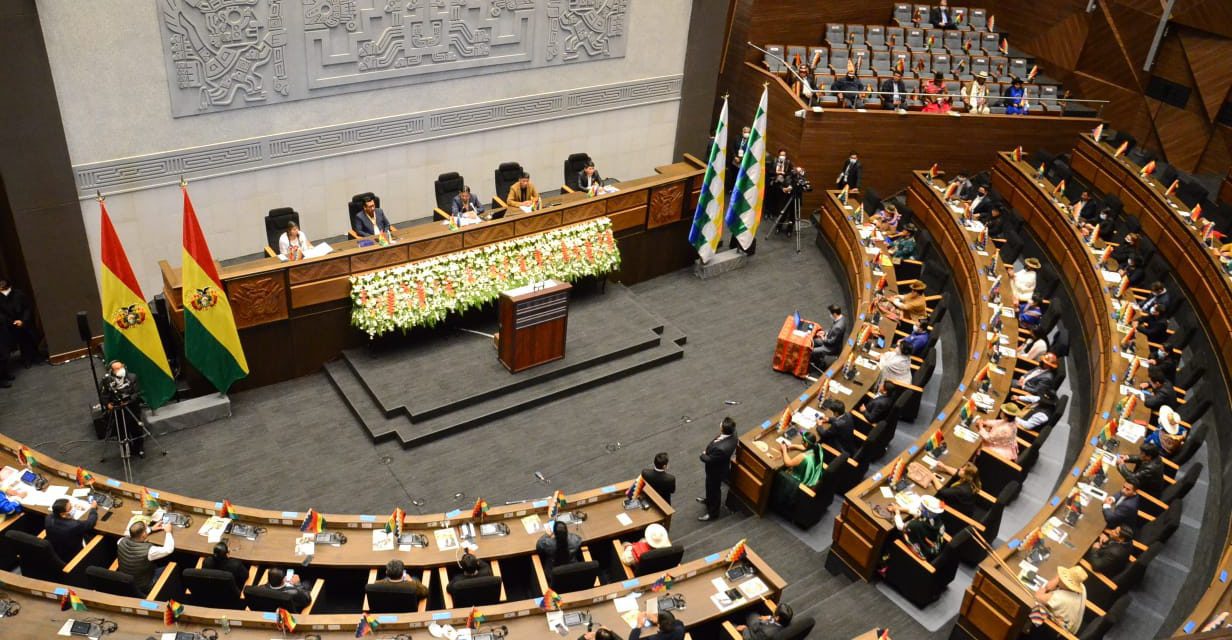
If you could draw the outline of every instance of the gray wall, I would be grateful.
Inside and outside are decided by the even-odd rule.
[[[345,203],[354,192],[375,191],[392,220],[408,220],[431,213],[433,180],[438,173],[459,170],[482,198],[491,198],[492,170],[502,161],[519,160],[543,189],[559,186],[563,157],[578,150],[590,153],[606,176],[630,178],[652,173],[654,166],[672,161],[691,4],[685,0],[632,0],[629,9],[625,57],[370,90],[186,117],[173,117],[157,0],[115,0],[88,2],[37,1],[92,252],[97,259],[97,207],[89,197],[96,188],[109,195],[108,207],[147,297],[159,291],[158,259],[178,265],[180,249],[180,201],[174,185],[179,174],[187,174],[195,207],[217,259],[259,251],[264,242],[264,211],[277,206],[295,206],[308,236],[318,238],[346,232]],[[300,3],[283,3],[285,11],[301,11]],[[370,7],[374,0],[358,0],[359,7]]]

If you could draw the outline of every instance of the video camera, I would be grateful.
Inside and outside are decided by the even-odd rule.
[[[785,176],[784,191],[795,197],[802,197],[803,193],[813,191],[813,186],[806,173],[805,169],[797,165],[792,171]]]
[[[137,395],[137,388],[125,378],[118,378],[109,374],[103,377],[100,389],[104,405],[109,404],[125,404],[135,399]]]

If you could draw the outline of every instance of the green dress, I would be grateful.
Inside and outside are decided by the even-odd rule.
[[[805,452],[800,463],[794,467],[780,470],[775,477],[771,493],[771,507],[780,513],[787,515],[791,514],[798,485],[803,484],[810,487],[815,487],[822,477],[823,463],[820,451],[809,450]]]

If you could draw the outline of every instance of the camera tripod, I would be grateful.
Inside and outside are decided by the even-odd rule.
[[[158,440],[141,421],[131,406],[131,399],[124,399],[111,402],[112,406],[105,409],[107,413],[107,428],[104,438],[104,446],[108,440],[117,443],[119,447],[120,457],[125,480],[131,484],[133,477],[131,460],[133,442],[138,439],[150,438],[160,451],[162,456],[166,456],[168,452],[163,448]],[[99,462],[104,462],[108,459],[104,455]],[[138,434],[135,438],[132,432],[139,430]]]
[[[803,192],[799,187],[793,186],[790,195],[778,214],[771,230],[766,233],[768,238],[770,234],[778,233],[780,228],[786,223],[790,222],[792,229],[790,233],[794,236],[796,253],[801,253],[801,235],[803,231],[801,217],[801,204],[803,197]]]

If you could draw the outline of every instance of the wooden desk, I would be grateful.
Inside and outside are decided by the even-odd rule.
[[[346,515],[324,514],[328,531],[340,531],[349,538],[346,544],[338,547],[317,544],[312,567],[367,569],[382,566],[392,558],[402,559],[408,567],[433,568],[456,563],[457,549],[438,549],[432,533],[435,529],[471,521],[469,507],[465,511],[407,516],[403,533],[419,532],[429,538],[429,547],[404,552],[372,550],[371,529],[381,529],[390,515]],[[648,486],[645,491],[651,508],[625,511],[622,504],[629,482],[568,495],[565,510],[583,510],[588,517],[579,533],[590,543],[637,535],[652,522],[669,527],[673,509]],[[224,536],[232,556],[250,564],[296,566],[304,559],[293,552],[305,512],[260,510],[236,506],[240,521],[267,528],[255,541],[231,535]],[[538,513],[541,523],[547,521],[547,498],[530,503],[492,507],[483,522],[505,522],[511,531],[507,536],[480,539],[476,555],[487,560],[530,555],[542,531],[528,535],[518,518]],[[169,510],[193,516],[192,526],[174,531],[177,551],[202,556],[211,555],[213,545],[196,530],[221,507],[221,503],[150,490],[152,495]],[[129,512],[141,509],[141,486],[94,474],[98,490],[120,496],[124,501],[115,517],[97,523],[96,531],[112,538],[124,536]],[[75,487],[76,469],[37,451],[38,468],[52,484]],[[18,466],[15,453],[21,444],[0,434],[0,465]],[[617,520],[617,514],[627,514],[632,523],[622,526]],[[27,510],[40,515],[47,513],[48,507],[31,507]],[[161,544],[163,534],[155,534],[154,541]]]
[[[592,197],[582,193],[568,193],[546,199],[544,209],[529,213],[514,210],[501,219],[470,225],[453,232],[441,222],[429,222],[397,230],[393,245],[360,247],[356,239],[334,244],[334,252],[319,258],[294,262],[263,258],[220,269],[220,274],[234,313],[241,341],[251,369],[249,377],[235,384],[237,390],[265,385],[311,373],[346,348],[363,344],[364,335],[350,327],[350,276],[548,230],[604,216],[610,218],[623,257],[621,269],[610,277],[630,284],[690,265],[695,255],[686,241],[704,170],[704,163],[686,155],[683,162],[656,168],[655,175],[620,183],[618,192]],[[159,263],[163,278],[163,292],[170,308],[172,324],[182,337],[183,313],[180,271],[164,260]]]
[[[119,624],[116,633],[106,637],[121,640],[140,640],[168,629],[161,624],[165,604],[106,594],[86,589],[75,589],[89,611],[60,611],[56,590],[61,586],[0,570],[1,597],[14,599],[22,606],[19,616],[0,619],[0,635],[7,638],[51,638],[66,620],[104,617]],[[690,629],[740,614],[759,605],[761,599],[745,600],[726,612],[720,612],[708,597],[716,591],[710,580],[723,577],[725,551],[684,564],[670,572],[675,579],[669,594],[685,596],[688,607],[675,613]],[[266,640],[277,635],[273,614],[248,611],[215,609],[186,605],[178,623],[183,631],[198,631],[207,626],[221,631],[222,617],[229,619],[232,629],[227,640]],[[561,609],[587,609],[595,622],[626,636],[630,628],[606,602],[635,590],[644,592],[642,604],[653,594],[648,587],[663,574],[653,574],[636,579],[562,595]],[[506,627],[511,638],[550,637],[536,598],[481,607],[487,619],[481,629]],[[434,622],[462,628],[471,609],[467,608],[420,613],[374,615],[381,627],[376,637],[385,637],[390,633],[411,633],[416,637],[428,637],[425,627]],[[315,614],[294,616],[298,624],[295,638],[305,633],[317,633],[324,639],[352,638],[360,614]],[[770,591],[764,597],[777,601],[787,583],[750,548],[747,559]],[[583,628],[570,629],[570,638],[581,634]]]
[[[817,242],[829,242],[847,268],[848,286],[853,295],[853,306],[847,316],[854,318],[846,346],[822,378],[787,406],[793,413],[815,402],[820,395],[823,384],[836,376],[841,384],[851,389],[851,394],[836,393],[834,397],[849,407],[854,406],[871,387],[877,376],[877,371],[857,365],[855,378],[845,381],[840,372],[854,349],[854,338],[869,318],[865,312],[874,298],[874,284],[883,274],[886,279],[886,291],[898,293],[898,283],[892,266],[875,275],[856,227],[848,217],[854,210],[838,201],[836,190],[825,193],[825,206],[817,219],[818,231]],[[780,413],[740,436],[730,480],[733,493],[761,516],[767,511],[774,475],[784,465],[773,442],[781,434],[773,427],[781,417]],[[892,337],[898,322],[883,316],[876,328],[880,336]],[[839,452],[827,447],[826,458],[833,459]],[[767,446],[766,452],[760,451],[759,442]],[[857,465],[850,458],[848,464]]]
[[[1002,307],[989,301],[994,278],[986,276],[997,248],[990,238],[985,251],[976,250],[974,243],[980,233],[961,222],[962,209],[942,201],[944,182],[929,179],[927,172],[916,171],[908,192],[908,204],[921,226],[927,228],[939,250],[951,264],[968,328],[968,357],[959,387],[931,424],[905,454],[888,462],[886,466],[848,492],[836,521],[831,555],[841,561],[851,573],[866,581],[871,580],[892,539],[893,522],[875,515],[874,506],[887,506],[895,501],[881,493],[899,459],[922,462],[926,454],[922,445],[939,429],[943,434],[948,449],[939,461],[956,468],[981,454],[978,442],[967,442],[955,434],[955,428],[961,424],[960,408],[974,389],[968,389],[982,369],[988,365],[989,393],[994,402],[989,413],[980,413],[978,417],[995,417],[1001,403],[1009,394],[1016,358],[1012,355],[1002,355],[998,364],[993,365],[990,356],[992,334],[989,330],[995,314],[1001,314],[1003,335],[1008,337],[1007,347],[1016,351],[1018,344],[1018,325],[1007,276],[1001,288],[1011,309],[1009,315],[1001,313]],[[957,510],[946,507],[948,513],[979,529],[979,525]],[[937,488],[912,485],[911,490],[919,495],[934,495]],[[1002,461],[1022,473],[1014,462]],[[996,266],[998,275],[1004,272]]]
[[[1095,437],[1113,412],[1120,395],[1119,387],[1127,362],[1118,351],[1123,336],[1110,315],[1116,304],[1108,293],[1093,251],[1083,242],[1068,213],[1068,201],[1050,196],[1053,186],[1037,179],[1033,168],[1021,162],[1014,162],[1008,153],[1000,153],[994,168],[992,184],[1022,215],[1045,249],[1064,274],[1082,321],[1087,350],[1091,357],[1093,415],[1087,443],[1077,457],[1077,464],[1063,480],[1052,498],[1018,534],[983,562],[964,596],[957,625],[966,637],[994,640],[1017,638],[1027,622],[1027,613],[1034,602],[1033,591],[1017,579],[1017,568],[1028,554],[1021,541],[1054,516],[1060,517],[1066,508],[1064,501],[1080,479],[1084,467],[1095,453]],[[1047,541],[1052,555],[1037,566],[1040,577],[1054,577],[1057,567],[1075,565],[1104,527],[1099,504],[1093,499],[1075,526],[1062,526],[1068,545]],[[1111,472],[1103,490],[1110,494],[1119,490],[1123,481],[1119,473]],[[1130,419],[1146,422],[1150,413],[1139,402]],[[1136,446],[1118,436],[1121,451],[1131,451]],[[1143,336],[1138,336],[1137,353],[1147,353]],[[1013,568],[1012,576],[1002,569],[998,560]],[[1093,571],[1089,580],[1107,580]],[[1135,380],[1142,380],[1146,369],[1142,366]],[[1088,608],[1102,615],[1090,602]],[[1152,500],[1144,494],[1143,501]]]

